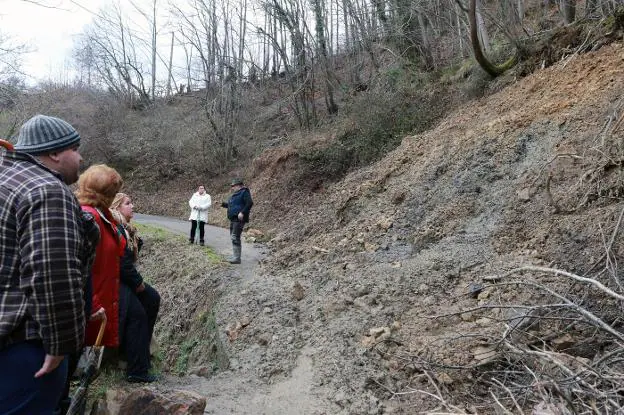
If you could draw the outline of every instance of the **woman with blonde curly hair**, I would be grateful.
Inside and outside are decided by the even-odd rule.
[[[118,193],[113,200],[110,209],[113,216],[119,224],[118,229],[121,236],[126,242],[126,248],[121,259],[120,274],[120,317],[119,322],[121,342],[124,347],[128,365],[128,380],[138,382],[149,382],[153,380],[153,376],[147,374],[151,365],[149,349],[160,304],[160,295],[155,289],[145,282],[135,265],[142,242],[135,227],[131,222],[133,215],[133,206],[132,201],[126,193]]]

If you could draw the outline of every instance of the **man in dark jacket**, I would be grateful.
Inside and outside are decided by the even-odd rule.
[[[241,264],[241,236],[245,223],[249,222],[249,216],[251,208],[253,205],[252,197],[248,188],[244,186],[243,180],[238,178],[231,181],[231,186],[233,193],[227,202],[222,203],[222,207],[227,208],[227,216],[230,221],[230,232],[233,248],[233,255],[228,261],[233,264]]]
[[[68,184],[77,181],[81,159],[78,149],[80,136],[69,123],[54,117],[38,115],[29,120],[21,127],[14,151],[0,151],[0,413],[23,414],[50,414],[56,407],[64,387],[68,369],[66,355],[78,352],[83,345],[85,321],[83,290],[85,285],[84,248],[85,238],[80,207]]]

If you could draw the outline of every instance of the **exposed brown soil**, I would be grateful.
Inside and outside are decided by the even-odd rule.
[[[376,164],[348,175],[343,181],[318,188],[314,194],[291,191],[280,177],[294,165],[297,150],[282,147],[265,153],[256,160],[251,186],[257,206],[277,210],[287,197],[288,216],[273,212],[276,226],[266,230],[272,252],[255,274],[232,282],[217,302],[216,322],[231,369],[205,381],[185,380],[189,388],[202,391],[218,390],[238,378],[237,388],[222,392],[231,400],[209,408],[249,414],[249,395],[261,392],[287,403],[286,407],[264,406],[265,413],[353,414],[420,413],[437,410],[494,413],[496,405],[482,380],[510,367],[505,365],[479,367],[480,348],[499,338],[510,321],[509,306],[547,302],[545,292],[517,284],[493,286],[488,278],[528,264],[564,269],[580,275],[603,266],[605,248],[618,222],[624,185],[622,172],[624,125],[624,45],[615,43],[584,55],[571,54],[553,66],[513,83],[500,92],[478,100],[446,117],[434,130],[404,139],[400,147]],[[591,359],[601,346],[600,337],[579,337],[565,353]],[[585,287],[572,286],[564,277],[539,277],[534,273],[527,276],[574,297],[588,292]],[[299,403],[270,389],[293,378],[302,381],[290,387],[300,388]],[[560,326],[542,324],[538,336],[559,335]],[[609,303],[590,294],[590,307],[607,310]],[[624,253],[624,245],[616,237],[611,248],[615,258]],[[245,322],[229,341],[224,330]],[[530,398],[522,404],[531,411],[535,404]],[[252,391],[242,386],[248,381]]]

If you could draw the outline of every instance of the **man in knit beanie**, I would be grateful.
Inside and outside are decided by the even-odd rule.
[[[56,408],[67,378],[67,355],[79,351],[83,345],[85,321],[84,300],[83,296],[85,268],[83,264],[85,245],[83,221],[79,204],[68,185],[76,181],[82,159],[78,150],[80,136],[70,124],[59,118],[37,115],[26,122],[21,128],[13,151],[0,149],[0,413],[22,414],[51,413]]]

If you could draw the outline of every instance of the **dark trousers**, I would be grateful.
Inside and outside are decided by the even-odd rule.
[[[241,236],[245,223],[241,221],[235,220],[237,221],[231,221],[230,224],[230,235],[232,242],[233,245],[237,246],[241,246]]]
[[[28,341],[9,345],[0,351],[0,413],[13,415],[22,414],[36,414],[51,415],[56,408],[63,391],[67,375],[67,359],[63,360],[55,370],[39,378],[34,378],[34,374],[40,369],[44,361],[45,352],[41,343]]]
[[[150,345],[160,305],[160,296],[155,289],[147,284],[145,284],[145,290],[140,293],[133,293],[129,288],[122,284],[122,288],[126,291],[123,296],[124,302],[125,315],[123,319],[123,327],[120,327],[121,342],[120,346],[125,353],[128,366],[126,371],[128,375],[143,375],[147,374],[151,366],[150,361]]]
[[[193,242],[195,241],[196,229],[199,225],[199,232],[200,242],[203,243],[204,241],[204,230],[205,222],[201,221],[192,220],[191,222],[190,241]]]

